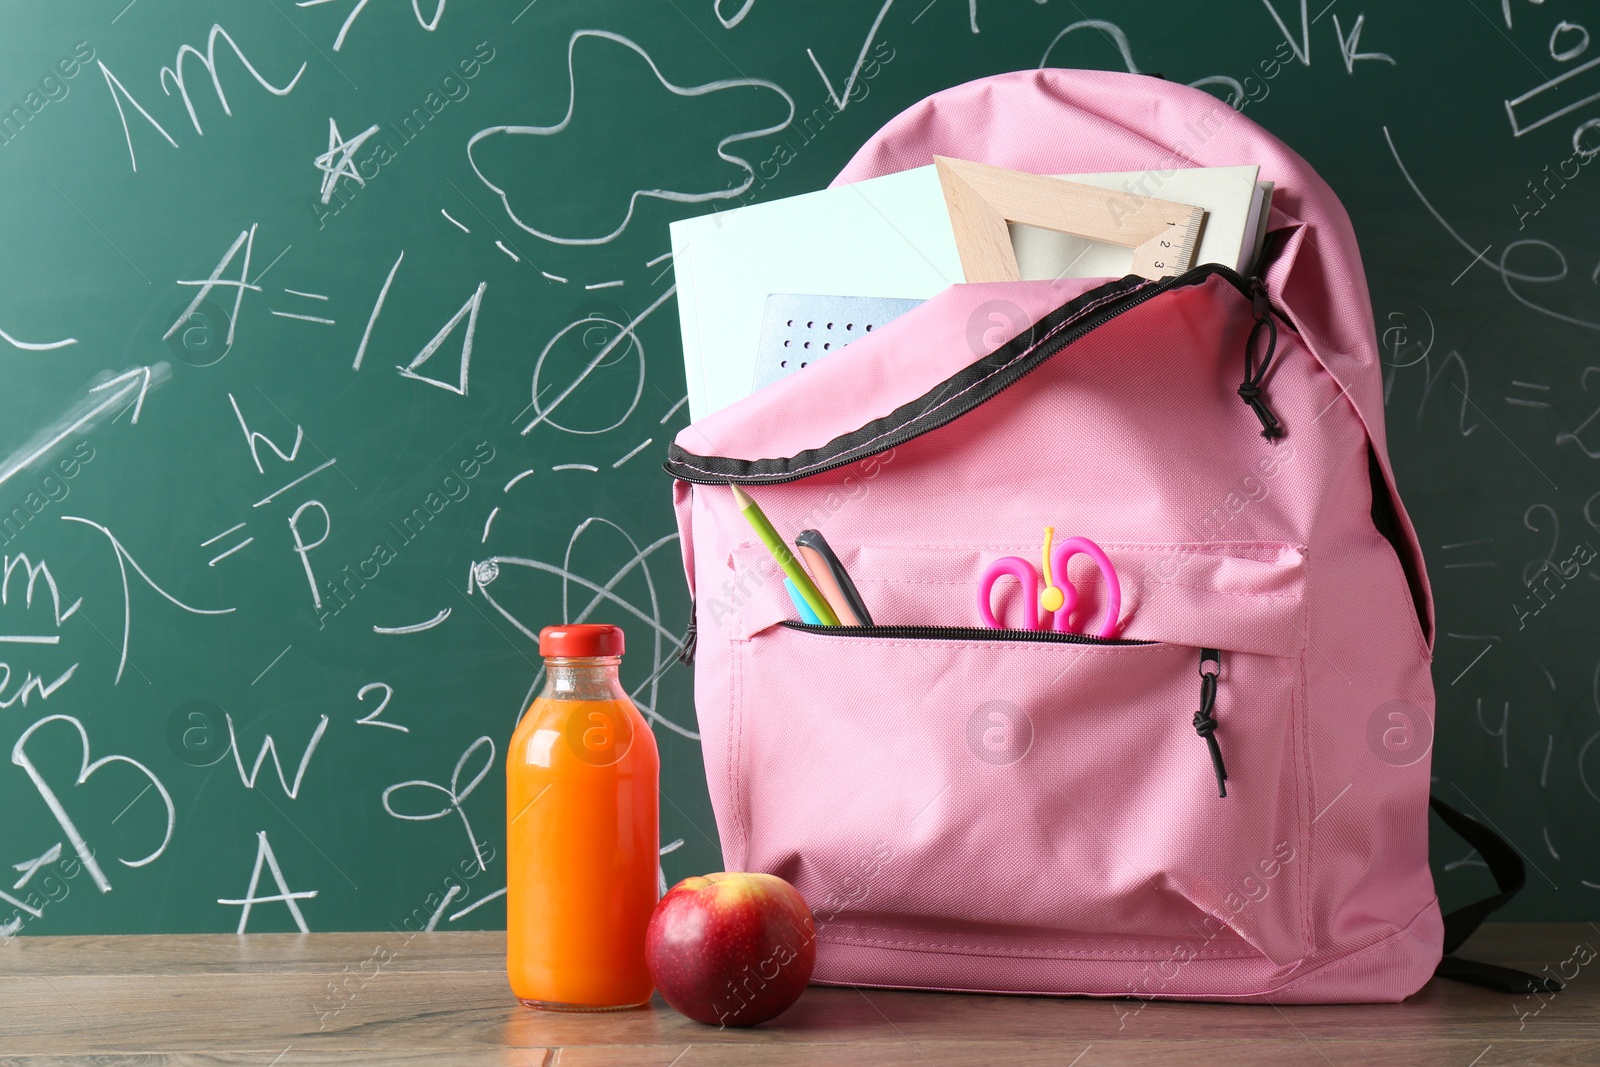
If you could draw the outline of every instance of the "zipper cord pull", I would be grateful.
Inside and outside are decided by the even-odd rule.
[[[1214,734],[1218,724],[1213,714],[1220,667],[1220,651],[1215,649],[1201,649],[1199,673],[1202,679],[1200,707],[1193,719],[1192,723],[1198,734],[1207,744],[1217,781],[1220,797],[1227,797],[1225,784],[1227,774],[1219,744]]]
[[[690,617],[677,658],[679,663],[687,667],[692,666],[697,644],[697,618],[694,599],[692,597]]]
[[[1284,436],[1284,432],[1278,420],[1264,399],[1261,386],[1274,358],[1277,340],[1277,327],[1266,288],[1260,278],[1252,277],[1249,282],[1255,320],[1245,346],[1245,379],[1236,392],[1254,411],[1263,426],[1262,436],[1271,439]],[[1257,339],[1264,326],[1267,331],[1266,349],[1258,368],[1255,362],[1254,351]]]

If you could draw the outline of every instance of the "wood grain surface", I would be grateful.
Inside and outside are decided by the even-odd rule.
[[[1485,1067],[1498,1064],[1600,1064],[1600,958],[1579,967],[1600,945],[1600,926],[1585,923],[1493,924],[1474,937],[1463,956],[1571,976],[1564,992],[1543,998],[1509,996],[1437,979],[1402,1005],[1270,1006],[958,995],[813,987],[788,1014],[749,1030],[718,1030],[683,1019],[658,999],[642,1010],[590,1015],[549,1015],[521,1007],[507,991],[501,933],[228,935],[13,938],[0,949],[0,1053],[6,1063],[317,1065],[358,1063],[642,1067],[752,1064],[1018,1065],[1207,1064],[1398,1064]]]

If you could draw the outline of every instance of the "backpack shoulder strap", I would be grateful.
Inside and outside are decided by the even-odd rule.
[[[1444,914],[1444,955],[1435,972],[1436,976],[1454,979],[1508,993],[1559,992],[1563,987],[1559,980],[1504,967],[1460,958],[1453,955],[1491,914],[1509,902],[1526,884],[1525,862],[1514,847],[1495,831],[1440,800],[1430,795],[1430,807],[1448,827],[1469,843],[1485,862],[1496,884],[1497,893]]]

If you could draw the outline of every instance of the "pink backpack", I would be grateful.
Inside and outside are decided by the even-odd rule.
[[[835,185],[928,164],[935,153],[1043,174],[1255,163],[1276,187],[1260,279],[1205,265],[1178,277],[955,285],[849,347],[682,430],[669,454],[685,567],[695,602],[696,701],[710,790],[727,868],[774,873],[797,886],[817,915],[816,982],[926,989],[1287,1002],[1397,1001],[1420,989],[1452,948],[1520,884],[1520,861],[1468,819],[1439,806],[1489,861],[1503,893],[1444,921],[1427,864],[1434,612],[1417,538],[1396,493],[1386,452],[1378,348],[1356,238],[1336,196],[1302,159],[1261,128],[1203,91],[1127,74],[1043,69],[988,78],[941,92],[897,116],[860,150]],[[1119,577],[1121,623],[1115,639],[989,629],[978,621],[982,572],[999,556],[1037,559],[1045,526],[1101,545]],[[736,506],[729,484],[744,486],[781,533],[823,530],[877,624],[834,628],[799,623],[776,566]],[[1087,558],[1070,569],[1086,620],[1107,610],[1108,582]]]

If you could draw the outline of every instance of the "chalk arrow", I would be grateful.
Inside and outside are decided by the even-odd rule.
[[[134,413],[129,423],[137,424],[142,405],[151,383],[152,371],[148,365],[134,369],[100,384],[91,387],[89,392],[99,392],[125,382],[129,382],[139,378],[138,395],[134,405]],[[126,395],[133,386],[129,385],[115,394],[113,401]]]
[[[62,851],[62,843],[58,841],[44,853],[34,858],[13,865],[14,869],[22,873],[21,877],[13,886],[14,890],[23,889],[39,869],[54,863],[60,858]]]
[[[163,362],[132,369],[89,388],[88,394],[57,419],[36,434],[32,440],[0,463],[0,485],[43,457],[63,441],[76,433],[90,429],[98,418],[121,405],[130,397],[134,397],[132,423],[137,423],[145,397],[152,385],[164,380],[169,372],[169,366]]]

